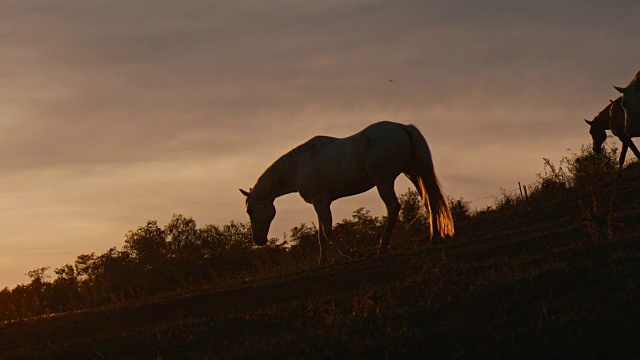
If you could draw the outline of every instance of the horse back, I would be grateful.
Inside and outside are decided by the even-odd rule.
[[[379,122],[371,125],[356,134],[343,138],[335,138],[323,136],[317,136],[308,141],[305,145],[304,160],[300,165],[298,174],[300,193],[307,202],[317,195],[322,196],[326,195],[333,199],[356,194],[367,190],[374,186],[377,180],[384,178],[395,177],[401,173],[411,152],[411,146],[409,136],[404,130],[404,125],[390,122]]]

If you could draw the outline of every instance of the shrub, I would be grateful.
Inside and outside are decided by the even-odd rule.
[[[561,159],[557,167],[548,159],[543,157],[544,163],[544,174],[537,174],[537,181],[530,187],[531,191],[531,197],[537,200],[552,200],[560,196],[564,196],[570,191],[592,191],[601,185],[603,181],[609,179],[617,173],[617,165],[618,149],[611,147],[606,147],[601,155],[592,152],[590,146],[583,145],[578,153],[574,153]]]
[[[591,190],[600,186],[602,182],[610,178],[617,173],[618,162],[617,159],[617,148],[610,147],[606,147],[601,154],[593,153],[588,146],[583,145],[579,153],[574,153],[571,158],[566,161],[568,171],[571,181],[571,186],[580,190]]]
[[[494,209],[499,210],[504,210],[511,207],[515,205],[517,201],[517,196],[504,188],[500,188],[499,191],[500,195],[495,198],[494,203]]]
[[[466,220],[471,217],[471,210],[470,206],[471,202],[467,201],[463,198],[455,199],[449,196],[447,200],[448,200],[448,204],[454,221],[454,223]]]

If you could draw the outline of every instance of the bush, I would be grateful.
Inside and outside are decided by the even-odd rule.
[[[467,201],[463,198],[455,199],[449,196],[447,199],[454,222],[455,223],[469,219],[471,216],[471,210],[470,206],[471,202]]]
[[[617,173],[618,163],[618,149],[611,147],[605,148],[601,154],[593,153],[588,146],[583,145],[579,153],[573,154],[571,158],[566,161],[567,167],[571,181],[571,186],[580,190],[592,190],[600,186],[606,179],[611,179],[613,175]]]
[[[618,149],[611,147],[606,147],[601,154],[592,153],[590,146],[583,145],[578,153],[574,153],[561,159],[558,166],[554,165],[549,159],[543,157],[544,163],[544,174],[537,174],[537,182],[530,186],[532,198],[543,201],[555,199],[560,196],[565,196],[571,191],[576,191],[580,192],[591,191],[601,186],[603,182],[611,178],[617,174],[617,166]]]
[[[566,158],[561,159],[559,167],[556,167],[548,158],[543,158],[544,164],[544,174],[538,173],[536,182],[532,185],[530,185],[530,198],[535,201],[545,201],[555,199],[559,196],[565,196],[570,186],[570,175],[564,170],[563,165],[566,160]]]
[[[517,196],[503,188],[499,188],[499,196],[495,198],[494,203],[494,209],[499,210],[504,210],[509,208],[515,205],[517,201]]]

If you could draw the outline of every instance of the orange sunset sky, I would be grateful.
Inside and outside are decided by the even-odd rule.
[[[273,0],[203,1],[57,1],[3,0],[0,9],[0,288],[30,281],[25,272],[46,265],[53,269],[74,261],[77,255],[123,246],[124,234],[154,218],[163,226],[175,212],[194,217],[199,226],[227,223],[232,220],[248,221],[239,189],[251,187],[263,170],[279,156],[316,134],[345,137],[376,121],[387,120],[415,124],[429,140],[438,175],[448,195],[475,200],[534,181],[543,168],[543,156],[555,162],[591,141],[583,118],[591,118],[618,94],[611,85],[625,86],[640,67],[640,3],[636,1],[416,1],[336,0],[314,1]],[[317,222],[313,209],[295,194],[276,200],[278,213],[270,234],[275,238],[301,222]],[[337,222],[362,205],[382,216],[383,206],[375,191],[335,202],[334,218]],[[410,182],[399,178],[396,189],[404,193]],[[473,202],[472,207],[491,205],[491,198]]]

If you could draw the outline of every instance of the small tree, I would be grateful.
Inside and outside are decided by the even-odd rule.
[[[399,222],[406,226],[410,224],[419,217],[421,217],[422,200],[420,196],[417,191],[408,188],[406,193],[399,195],[399,200],[401,207],[399,218]]]
[[[454,223],[459,221],[463,221],[468,219],[471,215],[470,201],[467,201],[462,197],[455,199],[452,197],[448,197],[448,202]]]
[[[192,252],[198,252],[197,235],[197,225],[193,218],[184,216],[180,214],[174,214],[172,218],[163,230],[167,238],[167,245],[170,256],[176,258],[183,258],[193,256]]]
[[[40,285],[45,283],[47,282],[46,280],[50,278],[50,276],[46,274],[46,273],[50,267],[46,266],[48,267],[42,267],[29,271],[26,275],[31,279],[31,283],[29,284],[36,284]]]
[[[168,246],[165,232],[160,228],[155,220],[149,220],[146,225],[140,227],[134,231],[130,231],[126,236],[124,250],[129,252],[134,260],[145,268],[150,268],[162,264],[167,256],[167,250]]]

